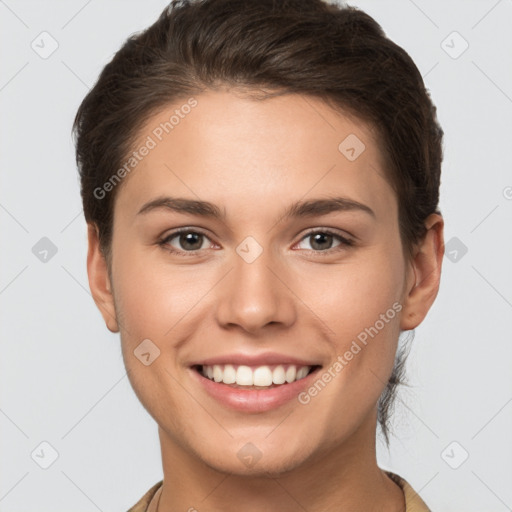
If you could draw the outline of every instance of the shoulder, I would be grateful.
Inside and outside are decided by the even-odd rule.
[[[386,471],[386,474],[401,487],[404,493],[406,505],[406,512],[431,512],[431,511],[419,495],[405,479],[394,473]],[[151,501],[161,487],[163,482],[163,479],[151,487],[137,503],[126,512],[150,512],[148,508]]]
[[[396,474],[386,470],[386,474],[396,483],[401,487],[404,493],[406,506],[406,512],[431,512],[431,510],[421,498],[418,494],[405,479]]]
[[[127,512],[149,512],[148,508],[150,503],[152,499],[160,488],[162,486],[163,480],[161,480],[150,488],[138,502],[134,506],[130,508]]]

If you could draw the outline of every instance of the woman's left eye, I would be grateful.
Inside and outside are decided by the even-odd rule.
[[[311,232],[306,235],[302,238],[301,242],[308,239],[313,240],[310,244],[312,248],[307,250],[312,250],[316,252],[329,252],[337,247],[344,246],[349,246],[353,245],[353,241],[338,234],[331,231],[325,230],[319,230],[317,231]],[[332,247],[333,239],[337,239],[339,242],[337,246]]]

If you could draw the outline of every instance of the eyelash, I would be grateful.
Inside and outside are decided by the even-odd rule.
[[[340,234],[328,229],[323,229],[319,228],[308,232],[298,241],[300,242],[315,234],[320,233],[328,235],[331,235],[339,240],[340,244],[339,246],[321,251],[312,249],[305,252],[308,252],[323,255],[331,255],[332,253],[354,245],[354,241],[341,235]],[[160,247],[172,254],[179,256],[188,257],[197,255],[202,249],[191,251],[179,251],[173,248],[168,245],[170,240],[183,233],[190,233],[199,234],[209,239],[209,237],[204,233],[198,230],[187,228],[180,228],[161,239],[157,242]]]

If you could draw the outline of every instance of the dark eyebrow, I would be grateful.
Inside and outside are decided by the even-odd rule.
[[[316,199],[296,202],[286,209],[281,218],[282,219],[293,217],[308,217],[324,215],[334,212],[345,211],[361,211],[370,215],[375,218],[376,216],[373,210],[365,204],[347,198],[339,197]],[[137,214],[143,214],[158,209],[168,209],[180,213],[186,213],[194,215],[219,219],[225,221],[227,214],[214,204],[206,201],[181,198],[163,197],[159,197],[143,205]]]
[[[143,205],[137,215],[146,213],[158,209],[168,209],[180,213],[187,213],[200,216],[216,218],[225,220],[226,215],[217,206],[212,203],[205,201],[182,198],[159,197]]]
[[[307,201],[300,201],[291,205],[284,213],[283,218],[296,217],[301,217],[318,216],[341,211],[361,211],[370,215],[375,218],[376,216],[373,210],[366,205],[357,201],[341,197],[332,197],[334,198],[319,199],[315,199]]]

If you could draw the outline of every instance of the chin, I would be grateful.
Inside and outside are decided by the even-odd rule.
[[[219,472],[241,476],[262,477],[266,478],[277,477],[294,470],[299,467],[311,457],[315,450],[313,446],[306,447],[298,436],[287,436],[288,442],[276,437],[271,443],[267,437],[268,431],[260,436],[253,436],[251,440],[240,440],[230,439],[224,444],[220,443],[209,445],[204,445],[194,452],[204,464]]]
[[[204,460],[204,462],[218,472],[225,473],[242,477],[263,478],[272,478],[281,477],[285,474],[294,470],[302,464],[308,458],[300,456],[296,453],[263,454],[260,459],[252,463],[246,463],[240,460],[235,452],[232,457],[224,457],[211,462]]]

